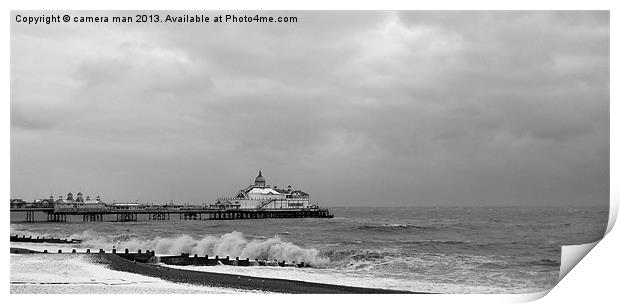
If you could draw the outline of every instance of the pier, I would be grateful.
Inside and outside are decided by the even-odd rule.
[[[90,209],[82,210],[56,210],[52,207],[44,208],[40,207],[30,208],[11,208],[9,211],[19,213],[26,213],[26,222],[33,222],[37,221],[35,213],[41,213],[46,215],[38,221],[57,222],[66,222],[68,216],[81,216],[83,222],[90,222],[113,221],[122,222],[144,220],[171,220],[172,216],[178,214],[179,220],[235,220],[258,219],[287,218],[333,218],[328,209],[314,208],[303,208],[295,209],[291,208],[279,209],[227,209],[203,207],[166,208],[165,206],[146,206],[142,208],[130,209],[104,209],[94,210]]]
[[[333,218],[328,209],[320,208],[316,202],[312,203],[309,194],[290,185],[286,187],[278,187],[267,183],[260,169],[253,184],[240,190],[233,196],[219,198],[211,204],[193,205],[189,204],[183,205],[173,204],[152,204],[120,202],[105,203],[98,194],[93,200],[88,194],[78,192],[75,198],[72,192],[67,193],[66,200],[60,195],[56,200],[52,194],[48,199],[37,199],[31,202],[18,198],[10,199],[10,212],[25,213],[25,222],[37,222],[36,213],[46,213],[46,222],[67,222],[69,216],[73,217],[72,221],[81,216],[83,222],[93,222],[112,221],[115,215],[115,222],[130,222],[142,220],[170,220],[178,214],[179,220],[236,220],[259,219],[288,218]]]

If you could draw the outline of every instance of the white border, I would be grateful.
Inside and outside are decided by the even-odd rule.
[[[151,1],[147,4],[115,0],[96,3],[81,1],[48,1],[37,0],[28,2],[8,1],[1,4],[5,9],[0,18],[3,29],[2,34],[3,41],[10,41],[10,9],[76,9],[89,10],[108,9],[143,10],[147,7],[151,10],[178,9],[231,10],[329,9],[351,10],[402,9],[434,10],[439,9],[462,10],[495,9],[532,9],[536,10],[553,9],[583,10],[588,9],[611,10],[611,33],[617,33],[617,1],[537,1],[533,0],[513,1],[509,4],[504,1],[477,1],[439,0],[416,3],[386,0],[378,1],[348,1],[318,0],[302,4],[293,1],[275,0],[258,2],[249,0],[207,2],[181,0],[171,1]],[[579,302],[597,299],[612,301],[617,298],[618,258],[615,254],[619,250],[620,238],[617,231],[611,231],[566,277],[545,297],[539,301],[546,303]],[[490,303],[534,300],[546,293],[534,295],[432,295],[426,296],[372,295],[334,296],[318,295],[294,296],[286,295],[268,296],[252,295],[250,299],[243,295],[180,295],[182,301],[253,302],[266,303],[291,301],[309,303],[328,300],[339,301],[373,302],[377,301],[408,302],[414,301],[444,303]],[[45,303],[65,303],[69,301],[96,303],[119,301],[158,303],[172,301],[171,295],[99,295],[95,296],[71,295],[41,295],[35,296],[12,295],[6,300]],[[3,73],[4,94],[5,98],[0,112],[2,124],[2,173],[1,192],[5,194],[5,201],[10,195],[10,157],[9,153],[10,131],[9,103],[10,95],[10,68]],[[618,208],[618,180],[617,176],[618,165],[613,156],[617,155],[619,126],[611,119],[611,179],[611,209],[609,230],[613,224]],[[2,265],[4,296],[9,293],[9,262],[7,258]],[[5,43],[2,52],[5,68],[10,66],[9,44]],[[617,62],[611,57],[611,83],[614,84]],[[618,105],[611,101],[611,118],[618,118]],[[4,233],[1,241],[4,251],[8,254],[8,233]],[[2,212],[1,216],[5,225],[9,225],[8,212]],[[611,50],[618,50],[617,41],[612,34]],[[612,85],[611,100],[615,100],[614,88]]]

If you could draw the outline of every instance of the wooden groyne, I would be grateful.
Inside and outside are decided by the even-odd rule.
[[[231,260],[229,256],[223,257],[215,256],[210,258],[208,255],[202,256],[195,254],[191,256],[187,253],[183,253],[179,256],[165,256],[159,257],[159,261],[164,264],[173,265],[185,266],[189,265],[204,266],[229,265],[232,266],[279,266],[283,267],[287,266],[292,267],[308,267],[303,262],[298,264],[293,261],[290,264],[285,261],[277,261],[257,260],[259,259],[251,260],[249,258],[241,259],[237,257]]]
[[[151,263],[158,262],[169,265],[186,266],[190,265],[199,266],[214,266],[218,265],[241,266],[268,266],[291,267],[309,267],[309,265],[302,263],[295,263],[295,261],[290,262],[273,260],[274,261],[253,259],[241,259],[237,257],[231,260],[229,256],[223,257],[216,256],[210,257],[208,255],[202,256],[195,254],[191,257],[189,253],[183,253],[177,256],[164,256],[156,257],[154,250],[147,250],[143,253],[140,249],[136,252],[131,252],[127,249],[123,252],[118,252],[114,248],[111,253],[119,256],[130,261],[142,263]],[[56,252],[45,250],[43,252],[20,248],[10,248],[12,254],[52,254],[50,253],[64,254],[70,252],[63,252],[60,248]],[[92,253],[90,248],[83,252],[79,252],[74,248],[69,254],[107,254],[102,248],[96,253]]]
[[[150,250],[148,250],[144,253],[140,250],[134,253],[130,253],[128,249],[125,249],[124,253],[117,253],[115,248],[114,250],[113,248],[112,253],[113,253],[128,260],[144,263],[152,261],[155,257],[155,255],[154,251]]]
[[[149,262],[153,262],[155,255],[154,251],[147,250],[145,253],[140,250],[131,254],[127,248],[124,253],[117,253],[116,249],[113,249],[111,253],[119,256],[131,261],[144,263]],[[49,251],[46,249],[42,251],[38,251],[20,248],[11,248],[9,252],[16,254],[48,254],[55,253],[59,254],[70,253],[66,252],[63,253],[62,249],[58,249],[56,252],[52,251]],[[88,249],[84,252],[79,252],[75,249],[71,250],[70,254],[92,254],[90,249]],[[103,249],[99,249],[99,250],[96,254],[107,254]]]
[[[81,243],[81,240],[77,239],[70,239],[50,238],[36,236],[38,237],[34,238],[31,236],[25,236],[11,235],[10,237],[10,241],[12,242],[16,242],[39,243],[68,243],[72,244],[77,243]]]

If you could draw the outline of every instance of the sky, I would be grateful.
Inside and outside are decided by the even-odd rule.
[[[10,116],[11,197],[29,200],[81,191],[104,200],[194,203],[208,203],[252,184],[260,168],[269,185],[289,186],[309,192],[312,200],[324,206],[591,206],[609,204],[609,162],[610,44],[609,13],[604,11],[522,12],[497,11],[439,12],[423,11],[393,12],[261,12],[268,16],[297,16],[298,23],[104,24],[28,24],[15,22],[15,15],[39,16],[45,12],[12,12]],[[98,12],[75,12],[70,15],[133,15],[129,13]],[[195,12],[214,17],[221,12],[202,12]]]

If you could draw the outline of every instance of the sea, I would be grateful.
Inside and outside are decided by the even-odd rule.
[[[170,220],[149,221],[146,215],[133,222],[115,222],[115,217],[102,222],[83,222],[81,217],[69,217],[67,222],[58,223],[44,222],[45,214],[37,214],[37,222],[27,224],[24,213],[11,214],[11,234],[82,239],[81,244],[43,244],[11,243],[11,246],[51,251],[90,250],[154,250],[157,255],[177,255],[184,253],[245,259],[262,259],[301,263],[312,266],[303,268],[268,266],[239,267],[229,266],[169,266],[177,268],[355,286],[439,293],[528,293],[551,289],[558,279],[562,245],[582,244],[599,240],[605,234],[608,218],[609,207],[331,207],[332,218],[217,220],[183,220],[173,214]],[[17,255],[11,254],[11,292],[55,292],[49,284],[87,284],[106,287],[92,289],[93,293],[118,290],[106,288],[115,284],[133,292],[201,292],[194,286],[166,286],[152,278],[121,278],[116,274],[102,275],[106,270],[83,257],[60,255],[54,258],[38,255]],[[233,290],[205,289],[204,292],[236,292]]]

